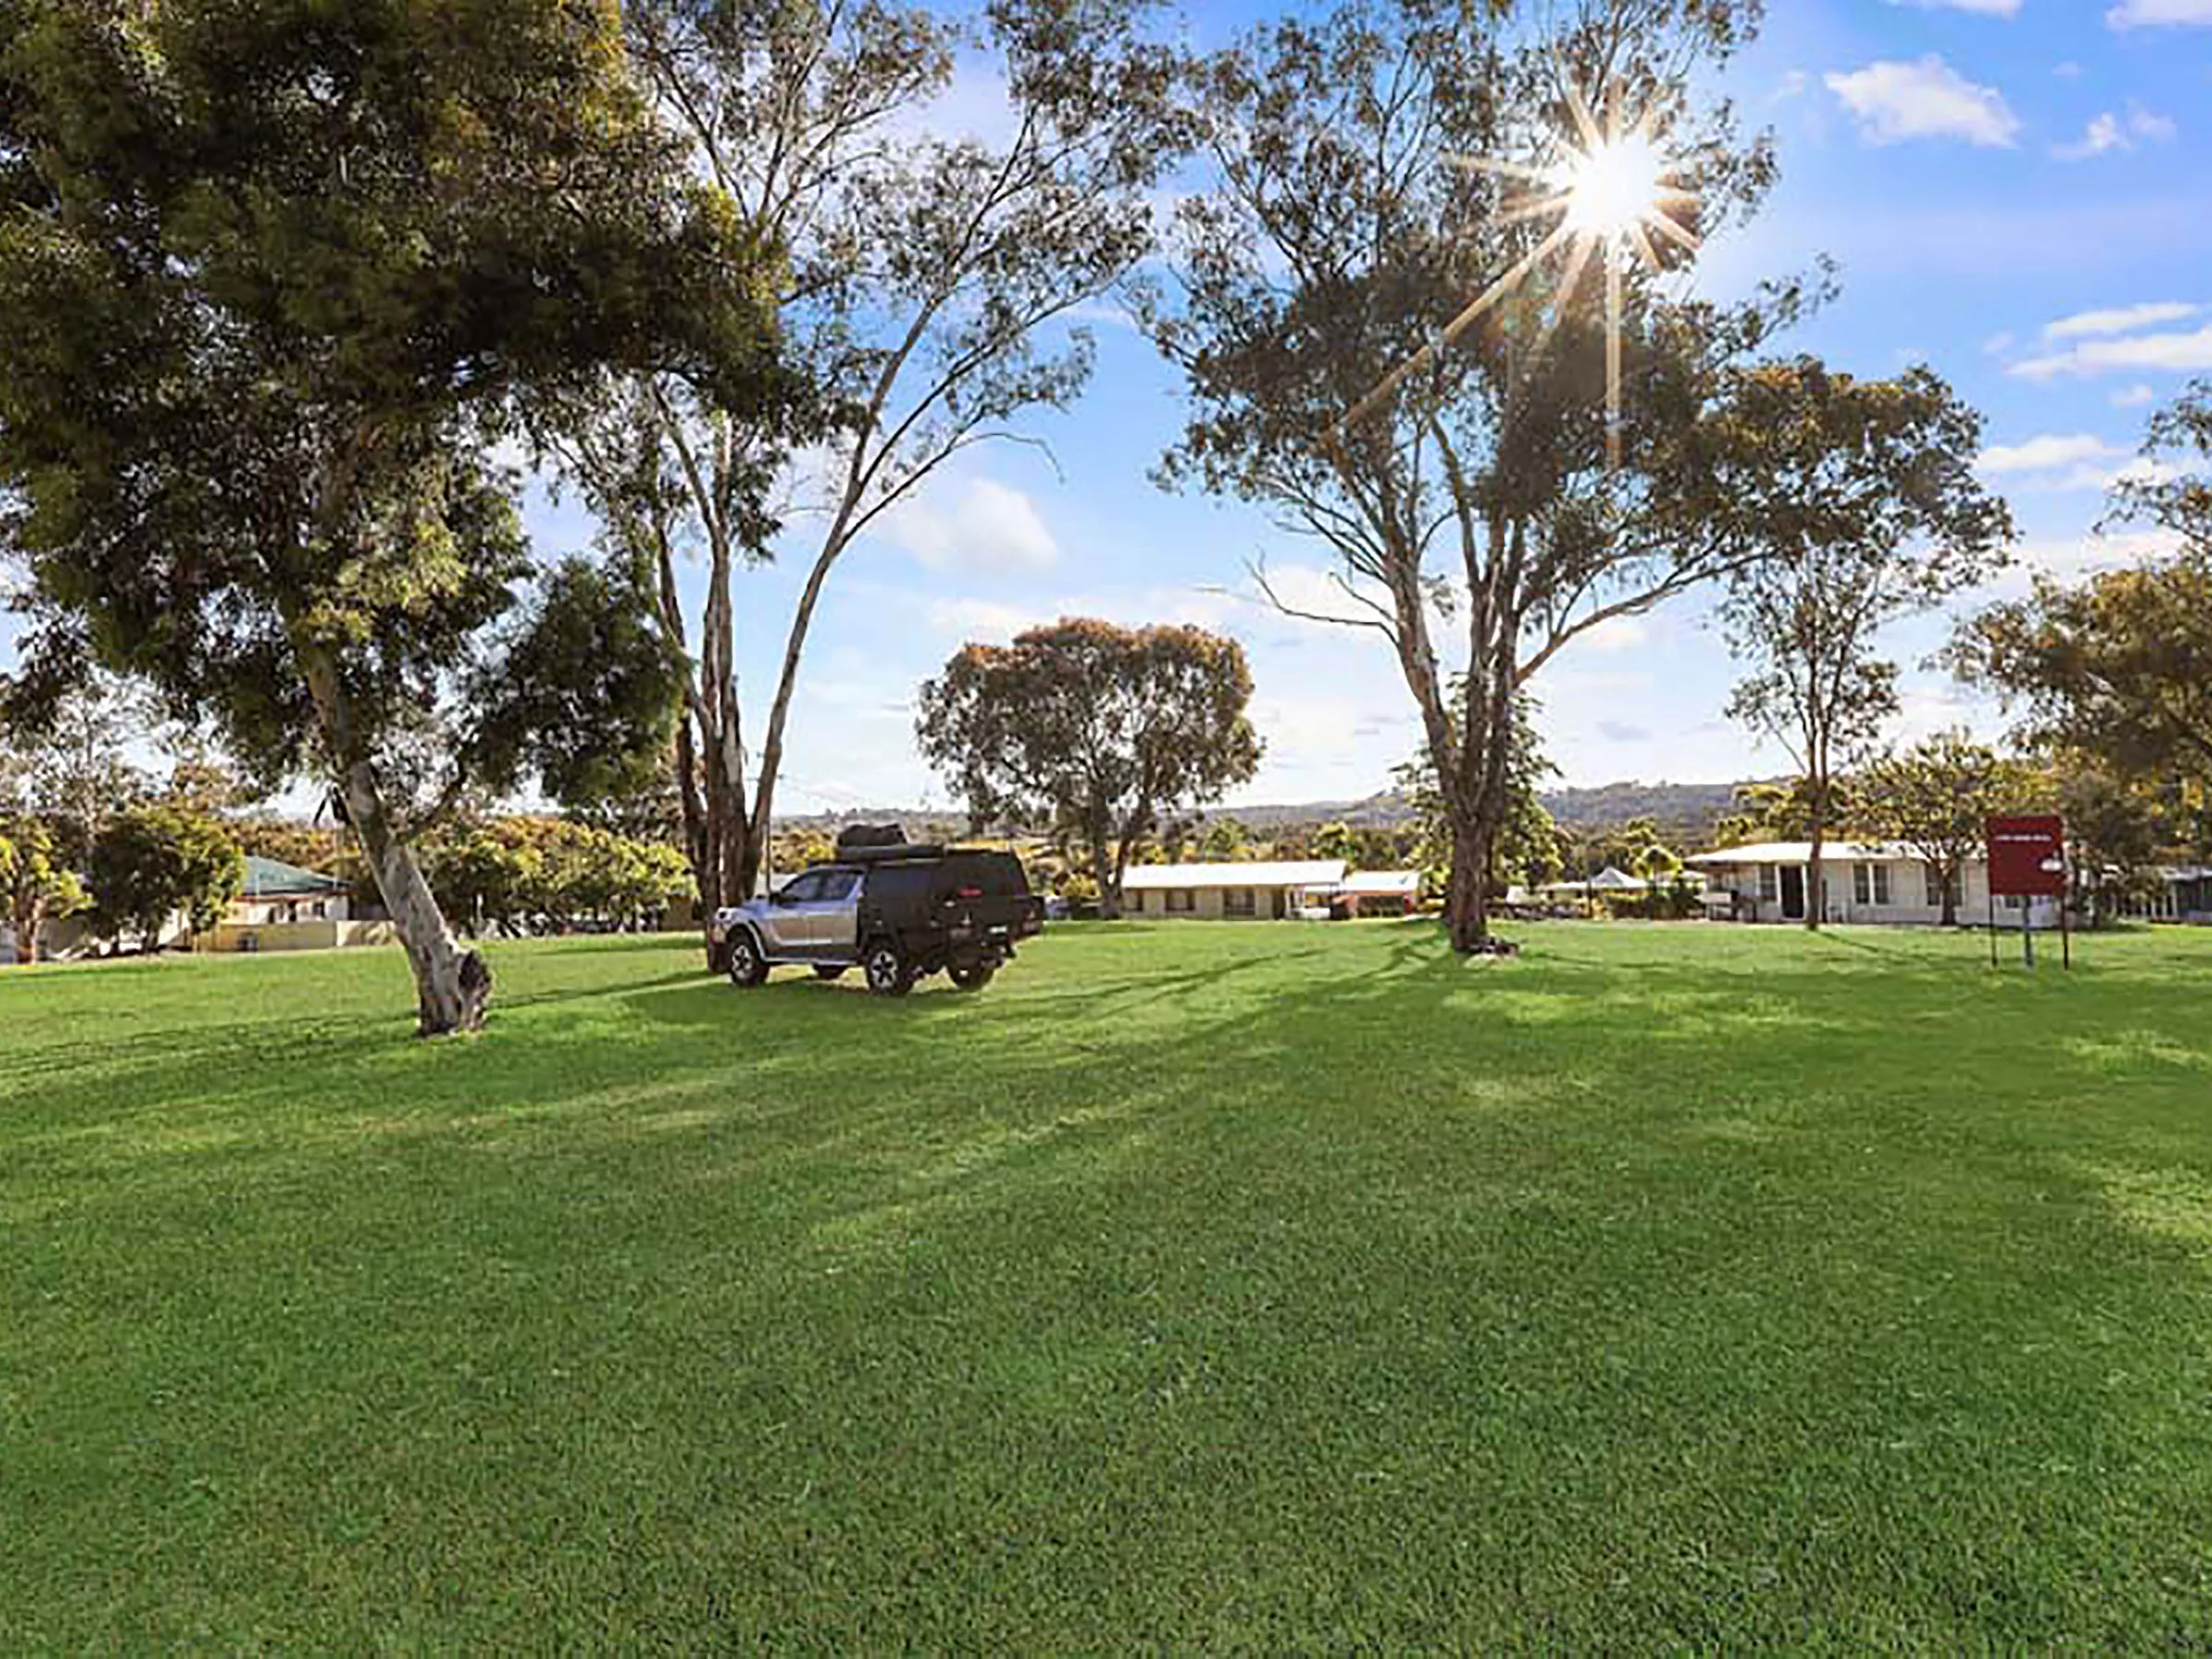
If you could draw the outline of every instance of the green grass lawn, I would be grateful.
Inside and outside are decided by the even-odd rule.
[[[1559,924],[1530,929],[1518,963],[1461,965],[1426,925],[1181,925],[1058,930],[979,996],[932,982],[902,1003],[791,976],[749,994],[701,977],[682,941],[592,940],[494,947],[502,999],[480,1041],[418,1044],[396,954],[192,960],[0,973],[0,1650],[515,1647],[1344,1648],[1364,1645],[2194,1648],[2212,1632],[2212,934],[2091,938],[2074,974],[1993,972],[1971,936]]]

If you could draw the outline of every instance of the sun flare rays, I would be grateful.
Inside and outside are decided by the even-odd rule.
[[[1625,280],[1632,261],[1656,271],[1663,267],[1662,242],[1690,254],[1701,246],[1697,233],[1681,221],[1700,200],[1682,165],[1667,153],[1658,106],[1647,106],[1631,118],[1623,114],[1623,90],[1617,80],[1605,90],[1602,114],[1570,79],[1565,100],[1571,130],[1552,135],[1550,158],[1539,164],[1479,155],[1453,157],[1456,164],[1499,178],[1520,194],[1508,196],[1492,219],[1495,224],[1550,223],[1542,238],[1414,354],[1378,382],[1331,429],[1332,442],[1371,414],[1408,379],[1431,363],[1479,318],[1541,272],[1556,254],[1562,255],[1542,326],[1524,362],[1534,362],[1548,345],[1594,261],[1601,265],[1604,295],[1607,453],[1609,465],[1620,465],[1622,420],[1622,314]]]

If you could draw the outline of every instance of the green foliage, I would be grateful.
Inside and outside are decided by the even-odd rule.
[[[1621,276],[1622,425],[1609,431],[1606,281],[1570,282],[1594,251],[1546,241],[1553,227],[1509,208],[1527,187],[1510,169],[1557,165],[1557,135],[1571,127],[1561,83],[1606,98],[1611,76],[1630,116],[1648,111],[1697,192],[1706,233],[1751,208],[1773,174],[1768,145],[1741,138],[1732,109],[1703,91],[1758,25],[1757,0],[1698,0],[1563,9],[1440,6],[1429,0],[1341,0],[1262,24],[1191,71],[1218,179],[1178,210],[1174,280],[1147,311],[1151,333],[1185,379],[1189,419],[1160,469],[1166,482],[1253,501],[1335,555],[1341,584],[1331,618],[1372,629],[1392,647],[1417,708],[1453,851],[1453,935],[1462,950],[1483,947],[1496,841],[1516,810],[1509,779],[1513,700],[1574,637],[1732,571],[1748,556],[1744,539],[1705,497],[1708,470],[1691,441],[1723,368],[1804,309],[1804,290],[1785,284],[1733,311],[1670,300],[1663,279],[1684,263],[1677,245]],[[1494,305],[1471,302],[1515,275]],[[1460,641],[1440,649],[1437,614]],[[1454,660],[1466,677],[1446,689]]]
[[[87,873],[98,926],[115,937],[135,936],[146,949],[155,947],[171,919],[182,914],[193,931],[212,929],[244,885],[246,865],[237,844],[217,820],[182,807],[163,806],[131,809],[109,820],[93,842]]]
[[[688,866],[680,850],[666,842],[631,839],[584,822],[515,815],[442,833],[426,843],[424,867],[441,904],[472,933],[524,934],[634,929],[654,918],[691,887]]]
[[[2075,908],[2100,924],[2113,920],[2128,900],[2151,897],[2162,884],[2155,867],[2171,837],[2171,824],[2157,794],[2138,777],[2112,767],[2099,756],[2073,753],[2055,756],[2038,803],[2058,810],[2065,821]]]
[[[1983,855],[1988,817],[2025,809],[2038,793],[2030,769],[1975,742],[1963,731],[1937,734],[1903,753],[1879,756],[1863,768],[1854,780],[1855,805],[1849,820],[1868,839],[1900,842],[1913,849],[1942,885],[1944,924],[1955,923],[1966,861]]]
[[[682,657],[655,622],[653,581],[634,559],[599,562],[572,556],[541,575],[534,602],[495,668],[485,676],[477,693],[488,712],[475,743],[472,771],[485,784],[505,793],[532,779],[546,797],[572,809],[611,807],[646,794],[665,775],[682,690]]]
[[[1836,775],[1877,741],[1883,724],[1899,711],[1896,665],[1877,655],[1881,629],[1984,582],[2006,562],[2013,524],[2005,502],[1984,490],[1974,471],[1983,421],[1934,371],[1917,366],[1892,382],[1861,381],[1803,357],[1732,372],[1722,406],[1699,436],[1713,513],[1771,556],[1732,581],[1722,611],[1731,648],[1750,670],[1732,693],[1729,714],[1781,744],[1796,761],[1806,783],[1809,839],[1818,846],[1842,818],[1833,793]],[[1815,929],[1825,922],[1826,900],[1816,890],[1806,922]]]
[[[648,612],[691,665],[671,768],[703,906],[751,893],[771,830],[787,729],[816,606],[853,542],[968,446],[1011,435],[1023,416],[1069,406],[1091,374],[1094,339],[1075,315],[1128,277],[1153,245],[1151,187],[1187,146],[1189,121],[1175,100],[1171,50],[1147,34],[1159,8],[1128,0],[995,0],[963,16],[897,0],[726,5],[707,0],[638,0],[623,8],[638,66],[690,147],[694,167],[788,247],[792,277],[779,294],[778,324],[813,393],[802,420],[761,419],[758,408],[656,375],[632,378],[569,456],[611,540],[652,557],[658,588]],[[801,476],[809,546],[766,709],[743,710],[736,671],[735,572],[771,557],[773,486]],[[929,119],[957,72],[988,77],[1007,115],[996,136],[936,135]],[[693,637],[672,553],[696,545],[707,569]]]
[[[1161,812],[1208,802],[1255,773],[1262,747],[1247,715],[1253,683],[1241,648],[1234,641],[1191,627],[1161,626],[1132,630],[1094,619],[1072,619],[1024,632],[1008,646],[968,645],[920,690],[916,732],[924,754],[949,778],[977,822],[1018,826],[1063,821],[1092,854],[1093,873],[1111,908],[1118,900],[1121,868]]]
[[[2010,513],[1975,477],[1983,422],[1932,371],[1916,367],[1892,382],[1860,381],[1806,357],[1733,372],[1724,403],[1699,441],[1709,446],[1714,509],[1772,556],[1732,584],[1723,610],[1732,650],[1751,666],[1730,701],[1730,714],[1783,744],[1806,779],[1815,830],[1839,818],[1829,794],[1836,771],[1872,743],[1897,708],[1896,665],[1876,656],[1881,629],[1984,582],[2006,562]]]
[[[1200,844],[1200,853],[1205,860],[1215,862],[1237,862],[1253,857],[1253,844],[1249,831],[1236,818],[1225,816],[1209,819]]]
[[[31,579],[32,679],[53,679],[87,653],[149,678],[179,712],[217,724],[233,753],[266,782],[313,771],[337,783],[415,966],[426,1031],[478,1023],[489,981],[454,953],[406,849],[408,784],[434,808],[465,783],[444,770],[467,746],[459,694],[528,566],[501,442],[565,429],[610,370],[663,372],[706,386],[729,407],[779,406],[787,390],[770,313],[782,261],[724,200],[692,177],[626,62],[616,7],[551,0],[193,1],[126,7],[68,2],[10,5],[0,43],[0,157],[6,157],[0,240],[0,495]]]
[[[2154,524],[2178,537],[2183,549],[2201,559],[2212,558],[2212,378],[2195,381],[2181,398],[2153,418],[2144,448],[2144,459],[2153,465],[2140,476],[2126,477],[2116,487],[2113,517],[2120,522]]]
[[[1994,690],[2018,704],[2022,717],[2016,735],[2031,747],[2096,756],[2117,771],[2147,779],[2187,780],[2201,790],[2212,786],[2212,547],[2197,547],[2171,559],[2097,574],[2074,587],[2040,576],[2030,596],[1992,606],[1965,622],[1951,647],[1952,663],[1970,683]]]
[[[150,800],[156,793],[154,780],[129,758],[129,747],[146,735],[155,721],[145,699],[111,678],[73,672],[65,682],[41,686],[0,683],[0,817],[36,817],[53,839],[55,857],[80,869],[99,831],[112,813]]]
[[[1533,700],[1524,695],[1515,698],[1503,773],[1504,806],[1492,838],[1488,886],[1502,890],[1515,885],[1537,886],[1560,874],[1559,832],[1540,794],[1558,771],[1544,754]],[[1411,856],[1424,867],[1449,866],[1453,842],[1450,804],[1437,785],[1434,768],[1425,751],[1394,770],[1394,781],[1416,817],[1417,829],[1409,847],[1391,849],[1394,856]]]
[[[60,854],[58,841],[50,826],[40,818],[20,815],[0,815],[0,913],[15,935],[18,961],[36,961],[41,927],[47,921],[65,919],[86,909],[89,902],[78,878]]]
[[[1764,781],[1739,785],[1734,792],[1735,810],[1715,820],[1711,836],[1714,845],[1723,847],[1770,841],[1806,841],[1810,837],[1813,820],[1813,784],[1802,774],[1786,779]],[[1859,814],[1852,779],[1846,775],[1830,776],[1825,794],[1828,824],[1834,826],[1855,824]]]

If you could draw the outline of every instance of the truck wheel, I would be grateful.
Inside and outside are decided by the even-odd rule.
[[[837,981],[846,971],[846,966],[842,964],[817,964],[812,971],[818,979],[825,981]]]
[[[725,950],[728,975],[735,985],[745,988],[757,987],[768,978],[770,968],[752,935],[748,931],[739,930],[727,940]]]
[[[954,964],[947,969],[948,976],[954,985],[962,990],[980,990],[990,982],[995,972],[994,965],[981,962],[970,964]]]
[[[887,939],[878,941],[868,947],[863,959],[869,991],[884,995],[903,995],[912,990],[914,980],[912,970],[895,944]]]

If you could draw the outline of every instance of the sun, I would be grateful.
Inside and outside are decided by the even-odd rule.
[[[1477,318],[1556,258],[1559,261],[1553,294],[1536,339],[1523,359],[1523,370],[1539,359],[1568,312],[1590,265],[1600,264],[1605,286],[1606,429],[1608,464],[1618,466],[1622,445],[1622,320],[1626,275],[1632,260],[1653,271],[1663,268],[1659,241],[1694,254],[1700,240],[1684,222],[1700,200],[1685,169],[1663,146],[1666,122],[1655,104],[1629,118],[1622,110],[1623,89],[1617,80],[1605,88],[1602,120],[1582,90],[1561,74],[1572,131],[1555,134],[1540,164],[1474,156],[1453,156],[1453,162],[1515,182],[1524,189],[1497,210],[1498,224],[1552,221],[1546,234],[1412,357],[1389,373],[1329,429],[1331,442],[1381,406],[1406,379],[1437,359]]]
[[[1571,231],[1618,241],[1629,239],[1660,217],[1671,186],[1669,167],[1647,135],[1635,131],[1577,156],[1561,169],[1564,201],[1563,223]]]

